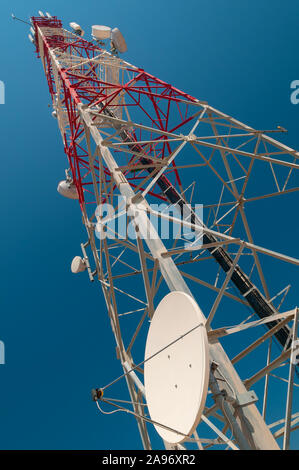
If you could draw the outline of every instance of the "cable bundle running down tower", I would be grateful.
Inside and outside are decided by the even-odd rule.
[[[292,264],[299,264],[298,260],[255,245],[244,208],[247,204],[297,191],[295,181],[299,153],[267,135],[246,125],[119,58],[117,51],[124,52],[126,48],[120,30],[93,26],[94,41],[84,41],[82,27],[72,22],[74,32],[65,31],[58,17],[46,16],[32,17],[32,41],[42,62],[53,104],[53,115],[57,119],[69,165],[65,180],[59,184],[58,191],[67,197],[79,200],[88,239],[82,246],[83,258],[77,256],[72,263],[72,272],[88,271],[91,280],[98,279],[102,287],[116,342],[117,356],[121,362],[144,448],[151,449],[149,425],[155,423],[145,399],[147,392],[142,382],[143,368],[144,334],[157,304],[167,291],[183,293],[200,304],[201,289],[207,289],[212,308],[203,308],[210,361],[208,394],[202,414],[196,418],[188,433],[170,443],[164,439],[165,448],[188,448],[188,441],[195,442],[199,448],[224,445],[242,449],[278,449],[276,438],[284,437],[283,448],[288,448],[290,432],[296,428],[297,414],[292,414],[292,405],[298,313],[296,308],[287,312],[279,313],[289,286],[271,298],[260,260],[261,254]],[[283,421],[266,424],[270,372],[283,364],[289,372]],[[221,338],[248,330],[256,331],[258,337],[235,356],[229,358],[220,342]],[[234,366],[264,344],[268,345],[266,364],[253,364],[258,368],[251,377],[239,377],[245,371]],[[210,196],[218,199],[203,206],[209,215],[204,225],[195,208],[195,182],[203,180]],[[183,235],[161,239],[154,223],[166,221],[172,228],[183,227]],[[237,315],[233,327],[226,327],[227,301],[245,313],[241,320]],[[262,412],[256,406],[257,397],[249,388],[264,377],[265,382]],[[272,338],[281,346],[279,352],[273,359]],[[168,417],[162,413],[160,425],[169,429]],[[104,48],[106,39],[111,39],[112,48],[110,52]],[[127,214],[125,234],[120,228],[122,219]],[[132,309],[122,312],[123,298]],[[95,399],[104,400],[103,393],[95,392]],[[258,320],[248,322],[252,315],[257,315]],[[256,183],[263,173],[263,185]],[[163,205],[162,210],[156,209],[157,202]],[[189,345],[186,339],[186,362]],[[180,343],[173,339],[172,347]],[[282,428],[272,432],[282,422]],[[133,236],[127,235],[129,226]],[[246,318],[246,308],[251,316]]]

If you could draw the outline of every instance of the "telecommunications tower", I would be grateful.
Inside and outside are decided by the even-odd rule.
[[[58,190],[63,196],[78,200],[87,234],[86,241],[81,244],[82,255],[74,258],[71,268],[74,273],[86,271],[90,279],[101,285],[116,344],[116,355],[122,366],[121,375],[107,384],[96,384],[92,394],[99,411],[122,410],[131,413],[137,423],[144,448],[151,449],[151,441],[158,434],[165,449],[274,449],[290,447],[290,433],[298,427],[299,413],[295,411],[296,369],[298,361],[298,308],[284,311],[283,302],[291,286],[286,286],[276,293],[271,292],[262,262],[287,263],[298,265],[297,259],[255,244],[246,208],[298,190],[297,174],[299,153],[272,137],[285,129],[256,130],[129,63],[119,56],[128,49],[119,29],[94,24],[90,41],[83,39],[84,31],[78,23],[70,23],[71,31],[65,30],[57,17],[39,12],[39,16],[31,17],[30,37],[45,72],[53,105],[53,115],[57,120],[68,162],[65,179],[59,183]],[[113,385],[120,380],[127,381],[128,396],[113,398]],[[203,204],[204,221],[199,208]]]

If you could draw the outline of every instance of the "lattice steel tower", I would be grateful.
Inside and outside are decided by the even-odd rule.
[[[299,153],[269,136],[242,123],[120,58],[117,52],[122,46],[121,35],[112,42],[112,49],[105,47],[112,35],[100,28],[103,40],[84,41],[82,29],[74,23],[72,32],[64,30],[60,19],[48,15],[31,18],[32,40],[42,62],[68,162],[67,179],[59,184],[59,191],[69,197],[78,199],[87,233],[87,241],[81,245],[83,255],[74,259],[72,266],[74,272],[87,270],[90,279],[98,281],[102,288],[116,343],[117,356],[121,363],[128,388],[133,412],[136,418],[144,448],[151,449],[151,434],[155,432],[147,412],[142,365],[146,333],[158,302],[168,291],[180,291],[192,296],[201,307],[205,315],[211,365],[209,388],[205,409],[197,428],[182,444],[171,445],[164,441],[165,448],[187,448],[191,445],[202,448],[278,449],[277,439],[283,437],[283,448],[289,448],[290,432],[298,426],[298,414],[292,411],[294,376],[296,370],[297,308],[281,313],[280,308],[290,286],[271,298],[260,258],[260,254],[298,265],[298,260],[255,245],[244,207],[257,201],[296,191],[296,175]],[[280,396],[281,420],[266,425],[269,407],[274,406],[270,389],[272,381],[282,389]],[[180,236],[161,237],[157,222],[167,222],[172,231],[180,227]],[[258,398],[251,388],[260,379],[264,379],[263,392]],[[203,203],[204,223],[195,209],[196,203]],[[266,358],[262,364],[255,360],[258,347]],[[200,200],[195,186],[198,181],[204,181]],[[123,231],[123,218],[132,235]],[[232,312],[235,316],[234,326],[226,326],[232,319]],[[241,343],[231,343],[240,334]],[[279,349],[271,348],[272,341],[279,345]],[[108,204],[114,210],[103,211]],[[118,406],[113,399],[109,406]]]

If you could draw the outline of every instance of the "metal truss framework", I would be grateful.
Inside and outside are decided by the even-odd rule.
[[[272,297],[262,268],[261,255],[299,265],[298,260],[256,245],[244,208],[262,200],[298,191],[295,181],[299,153],[267,135],[282,130],[268,131],[256,130],[177,89],[139,68],[63,29],[61,21],[56,18],[33,17],[37,52],[42,61],[70,168],[79,196],[79,201],[88,238],[81,246],[91,280],[97,279],[101,285],[115,338],[117,355],[121,362],[144,448],[151,449],[151,427],[147,413],[140,354],[148,326],[158,300],[169,290],[183,291],[198,299],[203,291],[212,305],[206,312],[212,365],[208,400],[202,420],[193,436],[184,442],[185,447],[196,444],[199,449],[222,446],[244,449],[278,449],[277,439],[283,435],[283,448],[289,448],[291,431],[298,427],[298,413],[292,413],[295,361],[290,361],[297,335],[298,309],[280,313],[289,285]],[[284,388],[285,404],[282,418],[267,426],[266,417],[270,404],[269,386],[274,379]],[[166,220],[174,227],[181,226],[190,229],[199,243],[190,244],[185,236],[161,241],[152,220]],[[226,353],[221,342],[248,330],[257,336],[235,355]],[[195,183],[204,179],[208,197],[215,197],[203,205],[208,216],[204,225],[193,209],[196,199]],[[266,345],[265,364],[254,364],[256,369],[250,377],[243,377],[247,367],[239,367],[239,362]],[[107,223],[121,218],[126,207],[131,211],[130,225],[135,237],[123,237]],[[249,389],[261,379],[265,379],[262,413],[256,406],[256,395]],[[226,327],[226,311],[231,306],[240,314],[236,325]],[[114,207],[114,215],[105,216],[96,208],[108,202]],[[98,239],[97,232],[99,226],[113,233]],[[282,347],[276,355],[271,346],[274,338]],[[123,298],[132,308],[128,311],[122,311]],[[152,207],[157,202],[164,204],[162,212]],[[180,217],[186,207],[188,211],[184,219]],[[257,313],[259,320],[249,321]]]

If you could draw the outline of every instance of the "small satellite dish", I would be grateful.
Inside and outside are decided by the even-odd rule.
[[[49,14],[51,13],[46,12],[47,19],[48,17],[49,19],[53,17]]]
[[[76,22],[72,22],[68,24],[70,25],[70,26],[73,30],[75,34],[81,37],[84,35],[84,31],[79,24],[75,23]]]
[[[38,11],[38,13],[41,17],[45,18],[45,16],[43,12],[42,11]]]
[[[76,274],[82,272],[86,270],[86,265],[84,260],[79,256],[75,256],[71,264],[71,271]]]
[[[62,180],[64,181],[60,181],[57,188],[57,191],[63,196],[70,199],[79,199],[79,196],[75,184],[67,180]]]
[[[152,420],[174,430],[169,430],[158,425],[154,424],[157,431],[162,438],[169,443],[180,443],[194,432],[200,420],[205,405],[209,380],[209,355],[208,342],[205,324],[205,319],[198,305],[192,297],[185,293],[176,291],[165,296],[156,309],[150,326],[146,343],[145,359],[150,358],[144,365],[144,378],[146,399],[150,416]],[[188,332],[194,328],[192,332]],[[171,346],[167,347],[171,342]]]
[[[33,36],[35,35],[35,31],[33,27],[30,27],[30,31]]]
[[[35,41],[31,34],[28,34],[28,37],[30,41],[34,44],[35,44]]]
[[[112,31],[111,36],[111,40],[113,44],[117,51],[118,51],[121,53],[123,53],[127,51],[127,47],[126,42],[122,34],[118,28],[114,28]]]
[[[92,36],[93,36],[95,40],[99,40],[101,41],[107,39],[109,39],[111,35],[111,28],[106,26],[100,25],[93,25],[92,28]]]

